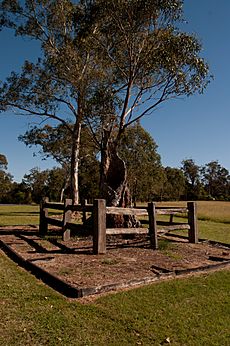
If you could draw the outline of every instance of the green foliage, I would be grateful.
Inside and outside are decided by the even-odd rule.
[[[230,194],[230,177],[229,172],[227,169],[220,165],[218,161],[212,161],[208,163],[203,166],[199,166],[195,164],[194,160],[190,159],[182,160],[182,170],[186,180],[186,199],[203,200],[201,199],[210,200],[229,200]]]
[[[40,146],[39,154],[45,159],[51,157],[57,161],[63,168],[70,164],[71,158],[71,152],[72,140],[71,131],[68,129],[73,127],[70,123],[67,128],[65,125],[61,124],[55,127],[47,124],[43,127],[39,127],[35,126],[30,129],[30,130],[25,132],[25,134],[19,136],[19,140],[25,143],[28,147],[36,146]]]
[[[86,25],[83,29],[91,38],[92,45],[96,44],[96,48],[100,53],[106,78],[102,79],[98,87],[92,95],[91,112],[96,115],[97,120],[89,118],[90,125],[100,145],[102,162],[101,167],[101,190],[107,200],[114,194],[116,198],[111,197],[114,204],[124,204],[118,191],[121,191],[125,169],[115,154],[128,127],[146,115],[151,113],[160,103],[179,96],[188,96],[196,92],[203,92],[209,80],[208,66],[200,56],[201,46],[198,40],[193,36],[180,31],[175,24],[181,19],[182,11],[182,1],[132,1],[122,0],[117,2],[105,0],[98,0],[90,3],[85,21]],[[158,191],[151,191],[150,195],[157,193],[161,195]],[[115,170],[117,179],[114,185]],[[164,174],[162,171],[161,182]],[[116,192],[113,187],[117,187]]]
[[[128,181],[134,200],[149,200],[160,191],[163,171],[160,160],[160,156],[157,152],[157,145],[149,134],[142,128],[140,124],[135,124],[129,128],[123,137],[120,147],[119,152],[121,156],[125,161],[128,169]],[[55,128],[47,125],[42,128],[33,128],[20,137],[23,142],[30,146],[35,145],[41,147],[40,154],[47,158],[50,156],[60,163],[65,170],[67,176],[71,153],[71,137],[68,130],[64,126],[60,125]],[[80,196],[83,198],[91,199],[98,197],[99,177],[99,164],[96,157],[97,153],[95,145],[86,128],[83,128],[81,138],[81,144],[79,170],[79,176]],[[53,200],[54,196],[52,193],[50,198]],[[60,188],[56,189],[56,191],[60,191]],[[47,185],[50,186],[50,181]],[[55,200],[58,200],[56,195]]]
[[[7,195],[11,189],[12,185],[12,176],[8,173],[2,170],[0,170],[0,202],[4,202],[7,196]]]
[[[38,167],[31,169],[29,174],[24,175],[23,184],[32,201],[36,203],[40,203],[43,197],[47,196],[50,200],[55,201],[60,201],[62,198],[62,194],[66,184],[66,173],[64,169],[60,168],[55,168],[48,170],[41,171]]]
[[[7,169],[8,162],[6,156],[2,154],[0,154],[0,167],[1,171],[3,168],[4,170]]]
[[[48,185],[47,186],[48,174],[48,170],[44,171],[40,171],[40,169],[36,167],[31,169],[29,174],[26,174],[23,179],[23,183],[29,188],[31,192],[32,200],[36,203],[40,203],[40,202],[42,198],[43,197],[47,195],[47,191]]]
[[[61,200],[61,196],[62,190],[65,186],[66,182],[66,175],[65,177],[66,171],[61,168],[54,168],[52,169],[47,171],[48,175],[44,185],[46,185],[45,194],[46,195],[40,196],[40,201],[42,197],[47,196],[52,201],[59,201]]]
[[[195,37],[179,31],[175,23],[181,16],[182,10],[182,1],[176,1],[142,1],[136,0],[131,2],[126,0],[117,2],[102,0],[97,0],[90,10],[88,28],[93,39],[97,39],[98,47],[104,53],[103,57],[108,65],[106,82],[112,92],[119,92],[120,104],[119,111],[121,116],[119,121],[117,111],[116,116],[119,128],[122,129],[146,114],[160,103],[170,98],[182,95],[189,95],[203,90],[209,80],[207,64],[199,56],[201,45]],[[97,24],[97,30],[93,30]]]
[[[32,203],[32,199],[31,192],[30,188],[24,183],[18,183],[14,182],[12,185],[10,190],[4,202],[6,203],[21,204],[28,204]]]
[[[230,189],[230,176],[228,170],[221,166],[218,162],[219,161],[211,161],[202,168],[203,182],[206,190],[208,194],[209,195],[213,198],[220,199],[226,199],[227,195],[229,199]]]
[[[2,154],[0,154],[0,203],[4,203],[7,198],[7,196],[12,187],[12,175],[7,172],[7,168],[8,162],[6,156]]]
[[[29,146],[36,146],[40,147],[39,154],[47,160],[50,156],[58,162],[63,167],[60,169],[56,169],[52,171],[52,177],[50,176],[47,183],[48,188],[47,192],[51,200],[60,200],[60,192],[62,188],[69,191],[70,183],[70,173],[71,151],[73,139],[71,133],[67,127],[61,124],[56,127],[52,127],[46,124],[43,128],[34,127],[18,138]],[[98,197],[99,179],[99,163],[97,159],[97,155],[98,151],[87,128],[83,126],[81,134],[81,142],[79,158],[79,188],[81,199],[90,199]],[[72,129],[74,124],[69,123],[68,127]],[[54,178],[57,179],[57,186],[55,186]]]
[[[185,192],[185,178],[181,170],[176,168],[166,167],[165,169],[165,173],[166,177],[165,182],[163,186],[162,192],[161,199],[166,200],[180,200],[184,194]]]
[[[122,138],[119,148],[119,154],[126,164],[128,172],[128,183],[134,203],[136,201],[146,201],[151,200],[158,194],[162,187],[163,181],[163,168],[160,160],[160,156],[157,152],[157,146],[153,139],[148,132],[144,130],[139,123],[129,127]]]
[[[40,42],[41,53],[36,63],[25,61],[20,73],[13,72],[0,87],[0,110],[5,111],[12,108],[28,115],[42,118],[41,124],[46,118],[55,126],[60,123],[70,131],[71,141],[71,171],[70,176],[72,197],[76,203],[78,199],[78,174],[79,150],[81,131],[81,127],[86,115],[86,106],[87,100],[91,94],[91,90],[99,79],[100,69],[95,52],[89,44],[87,38],[79,34],[82,23],[81,19],[85,9],[81,2],[63,1],[39,1],[29,0],[24,2],[16,1],[12,2],[2,1],[0,5],[1,13],[1,26],[13,29],[16,35],[27,36]],[[74,126],[69,126],[70,118]]]
[[[204,191],[203,187],[201,183],[201,175],[200,170],[201,168],[197,165],[195,164],[194,160],[190,159],[187,159],[182,161],[182,166],[181,168],[185,177],[186,181],[186,189],[185,198],[188,200],[193,200],[202,199],[204,195]]]

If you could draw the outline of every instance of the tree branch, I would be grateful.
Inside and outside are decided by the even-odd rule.
[[[8,103],[8,106],[18,109],[19,109],[32,115],[42,116],[56,120],[62,123],[68,130],[72,132],[72,130],[71,128],[65,120],[54,114],[52,114],[45,112],[40,112],[34,111],[25,107],[12,103]]]
[[[168,86],[171,81],[171,79],[169,79],[164,88],[161,97],[158,99],[159,100],[150,106],[138,116],[132,120],[126,123],[124,127],[125,128],[129,126],[133,123],[139,120],[147,113],[158,105],[166,99],[167,91]]]

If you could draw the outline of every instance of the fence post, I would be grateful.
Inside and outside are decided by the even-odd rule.
[[[82,203],[83,210],[82,219],[82,223],[85,224],[86,220],[86,212],[84,208],[87,204],[87,199],[83,199],[81,205]]]
[[[103,199],[95,199],[93,205],[93,253],[96,254],[105,254],[106,252],[106,201]]]
[[[149,231],[151,247],[154,249],[158,249],[157,229],[156,216],[155,203],[151,202],[149,204],[148,202],[148,207],[149,225]]]
[[[62,237],[63,241],[68,241],[70,238],[70,230],[67,225],[71,220],[72,212],[68,207],[68,206],[72,205],[72,199],[66,199],[64,205],[63,223],[63,233]]]
[[[190,227],[188,234],[189,242],[192,243],[198,243],[198,234],[197,215],[197,204],[194,202],[189,202],[187,203],[188,215],[188,223]]]
[[[46,235],[48,231],[48,224],[46,219],[48,216],[48,208],[45,207],[45,204],[50,201],[48,197],[44,197],[41,202],[40,205],[40,214],[39,231],[39,235],[42,236]]]
[[[170,214],[170,216],[169,223],[172,224],[173,223],[173,219],[174,215],[172,214]]]

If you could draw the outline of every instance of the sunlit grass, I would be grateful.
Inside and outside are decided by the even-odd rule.
[[[0,205],[0,226],[22,225],[31,225],[29,224],[37,225],[39,222],[39,206],[35,205]]]
[[[168,281],[103,297],[88,305],[83,305],[75,301],[66,299],[11,262],[4,254],[0,252],[0,324],[1,328],[0,339],[0,344],[5,346],[32,345],[107,345],[158,345],[169,344],[184,346],[229,345],[230,305],[230,271],[223,271],[191,278]]]
[[[230,244],[230,224],[223,223],[219,222],[203,221],[198,221],[199,237],[201,240],[202,238],[216,241],[225,243]]]
[[[200,220],[220,222],[225,223],[229,223],[230,225],[230,202],[218,201],[198,201],[198,217]]]
[[[0,205],[0,226],[5,226],[32,225],[37,225],[39,224],[39,220],[40,206],[38,205]],[[61,213],[63,212],[59,210],[49,209],[49,215],[56,215]]]
[[[220,201],[197,201],[197,208],[198,216],[199,220],[202,220],[209,221],[230,223],[230,202]],[[165,202],[157,203],[157,206],[173,206],[184,207],[188,204],[187,203],[183,201],[178,201],[180,202]]]
[[[230,244],[230,225],[228,224],[223,223],[219,222],[203,221],[198,221],[198,235],[199,239],[205,239],[223,243],[228,244]],[[188,231],[184,231],[180,230],[181,231],[174,231],[171,233],[182,235],[187,237],[188,235]]]

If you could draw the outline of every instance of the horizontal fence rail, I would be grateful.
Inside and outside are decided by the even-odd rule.
[[[121,215],[130,215],[143,216],[147,216],[148,214],[148,213],[147,209],[143,208],[143,209],[130,208],[114,207],[106,207],[106,214]]]
[[[171,208],[164,209],[164,207],[158,207],[160,208],[156,208],[156,214],[163,215],[174,215],[180,213],[187,213],[188,211],[188,209],[187,208],[183,208],[177,207],[179,208],[175,208],[169,207]]]

